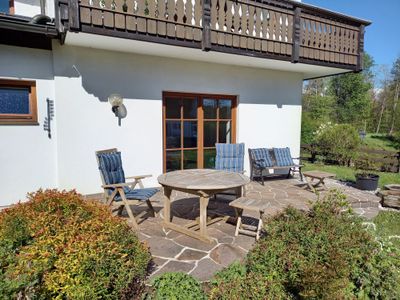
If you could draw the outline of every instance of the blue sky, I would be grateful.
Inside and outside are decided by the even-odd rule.
[[[377,65],[385,64],[391,67],[396,58],[400,55],[400,27],[399,23],[400,17],[400,0],[383,0],[379,1],[375,0],[303,0],[302,2],[325,8],[342,13],[363,19],[371,20],[373,23],[366,28],[365,43],[365,49],[374,59]]]

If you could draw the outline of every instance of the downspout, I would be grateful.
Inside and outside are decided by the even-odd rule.
[[[40,0],[40,4],[41,12],[42,15],[46,15],[46,0]]]

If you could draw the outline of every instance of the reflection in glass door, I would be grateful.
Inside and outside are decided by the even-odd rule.
[[[185,169],[197,168],[197,131],[198,123],[197,119],[198,101],[196,97],[166,97],[164,106],[165,114],[165,153],[166,171]]]
[[[232,96],[192,94],[182,93],[169,93],[165,92],[163,96],[164,159],[164,172],[176,170],[196,168],[214,168],[215,162],[215,143],[231,143],[235,142],[236,97]]]

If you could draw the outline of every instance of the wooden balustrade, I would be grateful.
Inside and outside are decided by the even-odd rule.
[[[370,23],[299,3],[283,0],[131,0],[58,0],[59,11],[57,14],[59,27],[71,30],[128,38],[200,48],[206,51],[210,50],[284,60],[295,62],[316,64],[360,70],[362,62],[364,26]]]

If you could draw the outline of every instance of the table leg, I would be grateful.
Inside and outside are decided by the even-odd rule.
[[[312,183],[313,179],[310,182],[310,179],[306,176],[304,176],[304,179],[306,183],[305,189],[306,188],[308,187],[311,191],[311,192],[316,193],[316,191]]]
[[[207,197],[200,197],[200,223],[200,235],[204,237],[208,237],[207,228],[207,208],[209,200],[209,198]]]
[[[168,223],[171,222],[171,201],[170,196],[171,198],[172,191],[170,188],[164,187],[164,223]]]

